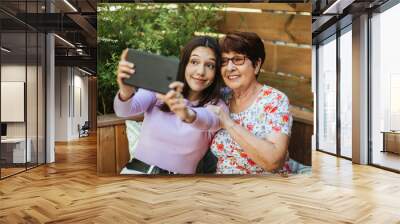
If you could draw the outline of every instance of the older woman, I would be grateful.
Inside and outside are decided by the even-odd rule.
[[[286,95],[278,90],[258,82],[257,78],[265,58],[264,44],[257,34],[245,32],[228,33],[221,41],[222,63],[221,73],[224,81],[229,88],[225,91],[226,101],[229,106],[230,111],[229,115],[216,106],[211,109],[217,114],[224,129],[218,132],[214,138],[210,149],[218,159],[217,166],[217,174],[256,174],[272,172],[285,168],[285,163],[288,159],[288,145],[292,122],[292,118],[289,112],[289,101]]]

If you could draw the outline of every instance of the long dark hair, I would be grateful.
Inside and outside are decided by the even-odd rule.
[[[217,39],[207,36],[200,36],[194,38],[186,44],[184,48],[181,53],[180,61],[178,71],[177,81],[180,81],[184,83],[182,94],[184,98],[188,98],[190,90],[191,90],[187,82],[185,77],[185,73],[186,67],[189,61],[192,51],[198,47],[206,47],[211,49],[214,53],[216,58],[215,71],[215,76],[212,84],[205,89],[201,92],[201,96],[199,102],[195,107],[201,107],[208,103],[217,104],[220,98],[220,90],[223,85],[221,74],[221,54],[219,45]],[[160,107],[160,110],[166,112],[170,112],[170,109],[167,104],[163,103]]]

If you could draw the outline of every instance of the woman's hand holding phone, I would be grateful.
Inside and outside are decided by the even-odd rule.
[[[121,58],[118,65],[117,72],[117,81],[119,88],[119,96],[121,100],[125,101],[131,98],[136,91],[134,87],[124,84],[123,79],[129,78],[129,77],[135,73],[135,66],[134,64],[127,61],[126,62],[127,57],[128,49],[126,49],[121,53]]]
[[[173,112],[183,121],[187,123],[191,123],[195,120],[196,116],[196,113],[188,107],[187,107],[183,97],[182,94],[184,84],[181,82],[177,81],[170,83],[169,87],[171,90],[166,94],[165,95],[161,94],[156,94],[157,98],[167,104],[172,112]]]

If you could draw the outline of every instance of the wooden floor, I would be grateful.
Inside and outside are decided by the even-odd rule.
[[[38,166],[37,165],[35,162],[35,164],[31,163],[32,164],[27,164],[27,166],[26,168],[24,164],[18,164],[18,167],[5,167],[7,168],[2,167],[0,171],[1,175],[1,178],[5,178],[9,176],[14,175],[18,173],[26,171],[28,169],[32,169]]]
[[[373,157],[373,163],[379,165],[393,169],[398,170],[400,170],[400,154],[398,154],[390,152],[382,152],[377,150],[377,151],[374,152]]]
[[[96,172],[96,137],[91,137],[67,144],[56,144],[56,163],[34,169],[0,181],[0,223],[172,223],[380,223],[400,223],[400,175],[369,166],[352,165],[350,161],[341,159],[319,152],[313,152],[313,173],[309,175],[285,177],[276,176],[252,177],[135,177],[130,176],[116,177],[97,177]]]
[[[26,170],[25,166],[24,168],[17,167],[19,168],[3,168],[5,167],[1,168],[0,167],[1,171],[1,178],[5,177],[21,172]]]

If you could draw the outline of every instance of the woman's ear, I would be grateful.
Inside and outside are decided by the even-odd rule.
[[[261,59],[258,59],[256,63],[255,70],[254,71],[256,76],[258,74],[261,68]]]

